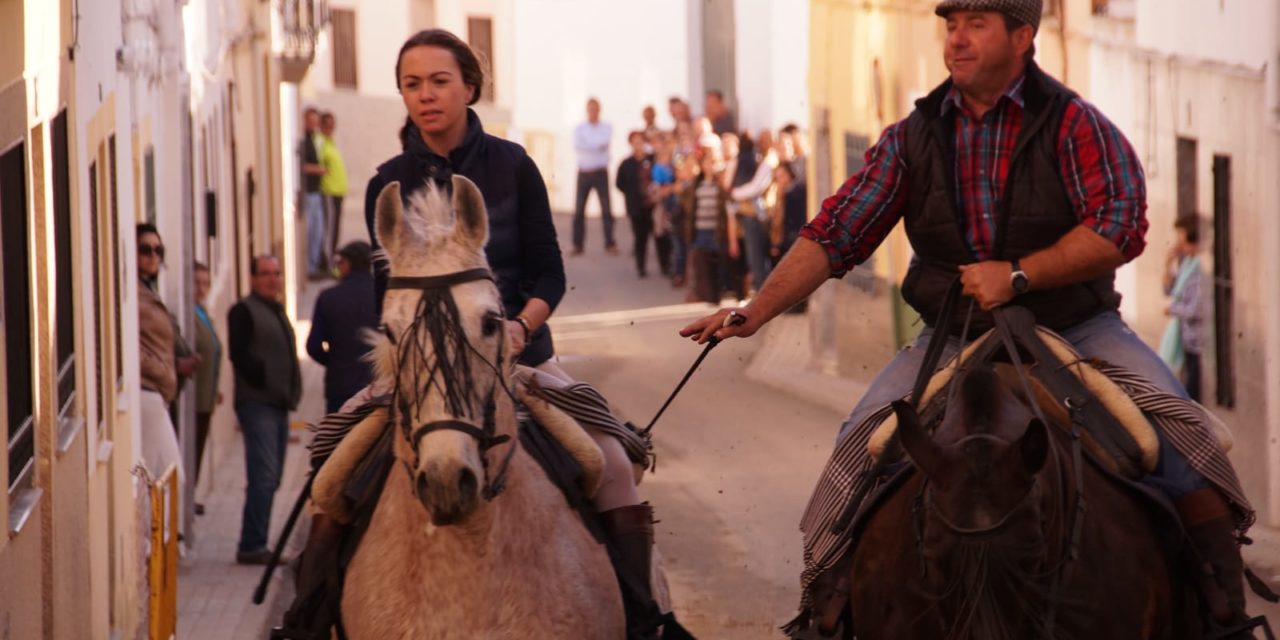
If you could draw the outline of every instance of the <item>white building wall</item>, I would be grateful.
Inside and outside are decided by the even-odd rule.
[[[585,120],[585,103],[589,97],[597,97],[602,104],[601,118],[614,126],[610,173],[629,151],[625,135],[642,124],[641,111],[646,104],[655,106],[659,127],[671,128],[666,99],[673,95],[689,97],[702,85],[698,67],[689,62],[701,56],[690,52],[699,40],[689,36],[691,12],[682,0],[631,0],[602,3],[591,0],[524,0],[514,4],[514,23],[520,27],[515,36],[515,87],[513,123],[519,132],[517,136],[529,149],[548,183],[553,210],[573,210],[577,169],[571,134],[576,125]],[[622,196],[611,188],[615,217],[623,213]],[[599,242],[599,231],[591,228],[591,244]],[[598,211],[594,196],[589,202],[588,212]],[[574,35],[557,39],[557,33]]]
[[[736,0],[735,10],[737,111],[739,128],[754,131],[764,128],[776,130],[786,123],[795,123],[807,129],[809,115],[807,92],[809,41],[809,17],[807,5],[788,0]]]
[[[1265,64],[1276,61],[1276,27],[1280,4],[1272,0],[1235,0],[1219,2],[1200,0],[1136,0],[1137,43],[1140,48],[1151,49],[1189,59],[1213,61],[1259,69]]]

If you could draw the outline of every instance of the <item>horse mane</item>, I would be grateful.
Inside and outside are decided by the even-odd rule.
[[[999,392],[1001,380],[990,365],[984,362],[967,369],[959,382],[959,393],[962,399],[964,425],[969,425],[971,433],[988,433],[992,431],[993,422],[997,416],[1000,400]]]

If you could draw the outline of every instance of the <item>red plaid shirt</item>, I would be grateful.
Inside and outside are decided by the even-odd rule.
[[[1060,174],[1080,223],[1115,244],[1128,261],[1138,256],[1145,247],[1144,235],[1147,229],[1145,178],[1135,153],[1123,134],[1092,105],[1077,97],[1066,106],[1058,140]],[[910,188],[905,161],[905,120],[887,127],[878,143],[866,152],[864,168],[849,178],[836,193],[823,201],[819,215],[801,230],[800,235],[821,244],[828,253],[832,277],[839,277],[871,255],[901,218]],[[955,130],[955,191],[964,220],[966,241],[976,261],[991,259],[1000,200],[1005,190],[1013,148],[1022,124],[1024,105],[1022,94],[1024,76],[1019,78],[981,119],[964,106],[954,87],[943,102],[943,111],[958,109]]]

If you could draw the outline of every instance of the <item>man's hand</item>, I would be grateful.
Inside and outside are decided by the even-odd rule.
[[[713,336],[720,340],[730,337],[749,337],[758,331],[762,323],[752,318],[758,318],[760,314],[754,314],[747,308],[725,308],[698,320],[680,330],[679,334],[683,337],[689,337],[700,344],[706,343]],[[744,320],[739,324],[731,324],[725,326],[731,313]]]
[[[985,261],[977,263],[959,266],[963,288],[963,293],[975,299],[983,311],[989,311],[1006,303],[1015,297],[1011,281],[1012,268],[1011,263],[1003,261]]]
[[[176,359],[176,370],[178,375],[184,378],[188,378],[194,375],[201,361],[199,355],[193,354],[193,355]]]

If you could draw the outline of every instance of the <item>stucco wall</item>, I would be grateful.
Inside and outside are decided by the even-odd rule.
[[[43,637],[42,602],[40,585],[41,567],[41,530],[35,526],[29,526],[16,537],[9,540],[0,556],[0,574],[7,578],[0,581],[0,640],[23,640]]]

